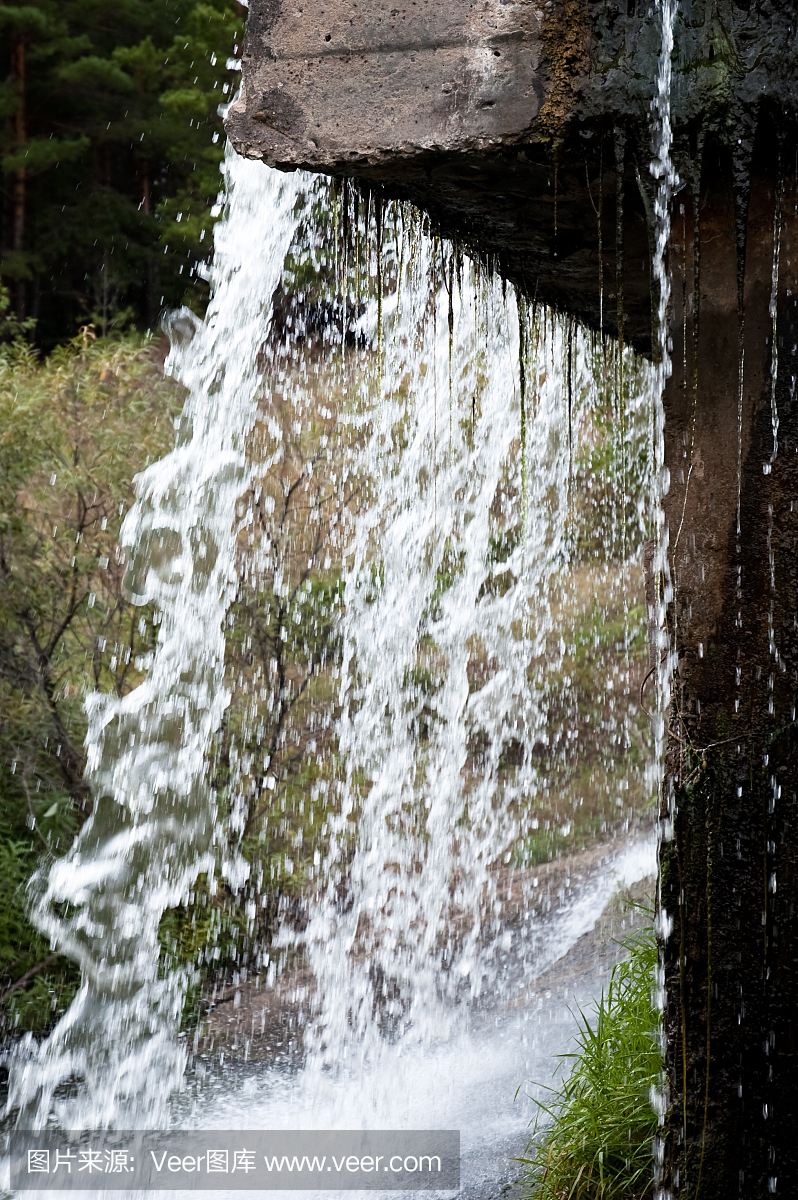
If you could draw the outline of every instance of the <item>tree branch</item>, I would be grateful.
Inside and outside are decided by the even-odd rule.
[[[42,971],[59,956],[57,953],[52,953],[44,959],[24,973],[19,979],[8,987],[4,992],[0,993],[0,1003],[4,1003],[9,996],[23,986]]]

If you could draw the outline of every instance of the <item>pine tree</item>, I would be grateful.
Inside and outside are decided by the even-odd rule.
[[[227,64],[240,39],[244,9],[236,0],[37,0],[30,4],[0,4],[0,114],[4,119],[0,147],[3,178],[0,276],[12,292],[16,320],[35,319],[35,339],[46,347],[91,322],[100,334],[132,324],[153,326],[161,308],[187,301],[202,305],[204,286],[195,269],[210,247],[211,208],[218,192],[223,135],[219,106],[229,98],[238,78]]]

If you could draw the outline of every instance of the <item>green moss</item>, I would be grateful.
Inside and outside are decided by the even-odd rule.
[[[543,40],[551,83],[537,121],[537,135],[540,140],[555,150],[567,133],[577,108],[579,82],[588,70],[590,61],[589,44],[591,32],[591,22],[584,0],[564,0],[563,4],[552,10],[543,23]]]

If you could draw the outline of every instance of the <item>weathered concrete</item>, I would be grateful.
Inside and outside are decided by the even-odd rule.
[[[248,135],[270,160],[325,168],[331,164],[395,163],[397,153],[410,157],[425,149],[437,152],[484,150],[526,139],[548,91],[540,22],[532,6],[493,0],[486,4],[463,3],[445,4],[432,0],[396,5],[304,0],[299,4],[263,3],[252,7],[244,56],[246,101],[241,114],[254,125]],[[240,136],[239,115],[234,117],[236,136]]]
[[[571,310],[597,328],[600,322],[599,243],[607,282],[607,329],[615,329],[615,158],[612,130],[585,129],[578,156],[555,161],[551,151],[575,105],[589,59],[590,19],[588,5],[570,0],[562,17],[554,17],[552,7],[508,0],[418,0],[414,3],[352,3],[347,0],[305,0],[293,6],[280,0],[253,0],[243,58],[242,94],[227,116],[227,130],[238,151],[284,168],[301,167],[352,176],[423,206],[443,230],[496,257],[505,273],[520,281],[530,295]],[[632,160],[625,164],[627,257],[636,265],[628,275],[626,303],[628,337],[643,347],[649,343],[648,235]],[[562,26],[568,28],[566,52],[557,48]]]
[[[227,114],[227,130],[238,152],[286,169],[298,167],[351,177],[422,206],[442,230],[493,256],[499,269],[532,296],[617,335],[620,310],[626,340],[645,352],[651,350],[650,264],[650,112],[660,45],[658,11],[639,0],[335,0],[252,0],[242,63],[242,92]],[[739,164],[743,172],[758,111],[766,104],[796,108],[795,36],[791,33],[792,4],[682,0],[677,30],[672,101],[676,156],[683,180],[690,180],[698,141],[741,134]],[[620,222],[617,205],[618,177],[622,180]]]
[[[572,136],[595,136],[594,122],[601,120],[646,134],[661,39],[658,7],[638,0],[320,0],[252,0],[242,61],[242,93],[227,114],[227,130],[239,151],[286,168],[294,166],[401,181],[414,160],[476,153],[480,158],[519,146],[543,145],[565,164]],[[798,90],[793,4],[764,0],[683,0],[679,7],[673,63],[672,109],[677,141],[698,123],[721,131],[730,114],[737,120],[766,101],[794,109]]]
[[[794,1196],[798,1191],[798,1074],[795,1061],[798,1044],[798,869],[796,693],[798,689],[798,590],[795,548],[798,529],[798,412],[795,389],[798,335],[794,266],[798,235],[793,147],[785,180],[769,170],[778,160],[778,146],[763,133],[755,156],[748,216],[742,312],[738,310],[737,236],[729,162],[717,164],[700,203],[700,233],[696,239],[692,206],[676,211],[672,244],[674,373],[666,390],[666,460],[671,478],[665,506],[670,534],[669,562],[674,594],[668,616],[672,646],[679,656],[671,711],[663,818],[674,834],[662,849],[662,903],[675,925],[664,947],[667,991],[666,1025],[671,1099],[666,1141],[665,1180],[676,1196]],[[694,303],[694,252],[700,248],[700,304]]]

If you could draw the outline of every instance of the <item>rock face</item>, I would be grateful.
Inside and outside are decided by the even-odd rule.
[[[238,152],[286,169],[297,167],[356,178],[388,195],[411,199],[428,212],[444,234],[456,236],[484,252],[531,297],[573,313],[592,327],[622,336],[645,352],[651,349],[650,279],[652,187],[650,117],[661,38],[658,9],[640,0],[266,0],[252,0],[242,63],[242,91],[227,116],[227,131]],[[672,102],[676,157],[683,183],[693,183],[700,144],[715,140],[733,149],[743,175],[758,113],[767,104],[795,109],[797,79],[791,5],[723,0],[683,0],[677,25]]]
[[[276,165],[355,174],[401,182],[414,160],[476,152],[480,157],[535,143],[557,151],[551,157],[564,163],[580,144],[573,136],[594,137],[601,122],[633,128],[647,141],[649,107],[656,88],[656,65],[662,41],[659,6],[637,0],[350,0],[252,0],[242,61],[243,92],[229,111],[226,127],[238,150]],[[768,101],[794,110],[798,88],[793,4],[768,0],[685,0],[678,6],[673,63],[672,111],[677,139],[702,126],[720,131],[730,116],[738,122]]]
[[[661,877],[664,941],[667,1096],[659,1195],[712,1200],[798,1195],[798,671],[798,284],[795,266],[798,254],[798,2],[681,0],[675,26],[671,102],[677,182],[669,253],[673,373],[665,389],[666,516],[669,530],[667,620],[674,667],[662,807]],[[252,0],[240,98],[230,109],[227,128],[237,150],[275,165],[353,177],[388,196],[408,197],[428,211],[441,230],[482,251],[529,295],[651,352],[652,203],[650,112],[661,42],[660,8],[635,0],[392,0]]]
[[[565,115],[572,111],[589,62],[592,14],[586,5],[570,0],[567,16],[554,17],[551,2],[541,7],[523,0],[425,0],[367,3],[362,0],[252,0],[242,63],[242,94],[229,111],[226,128],[237,150],[283,168],[300,167],[356,177],[394,196],[412,199],[431,214],[444,233],[456,235],[489,254],[533,296],[570,309],[597,328],[601,319],[600,274],[615,279],[615,158],[610,126],[604,139],[586,127],[577,159],[556,161],[549,152]],[[650,335],[648,279],[638,271],[630,273],[626,306],[630,337],[645,346]],[[622,173],[628,189],[627,252],[635,262],[648,260],[648,239],[631,163]],[[568,27],[565,51],[551,47],[561,24]],[[615,327],[615,301],[607,307],[609,327]],[[599,242],[605,262],[599,272]]]
[[[738,236],[732,171],[717,165],[697,207],[677,203],[671,244],[673,373],[665,392],[666,461],[671,481],[664,503],[669,533],[668,560],[672,593],[668,607],[669,642],[679,661],[672,678],[664,791],[662,796],[661,903],[673,928],[663,946],[666,992],[665,1026],[671,1103],[665,1133],[665,1180],[674,1196],[745,1197],[798,1194],[798,1073],[795,1068],[798,1043],[798,729],[795,719],[798,684],[798,577],[796,556],[798,475],[798,316],[795,263],[798,240],[795,141],[779,178],[779,145],[762,131],[752,167],[742,269],[738,273]]]
[[[246,98],[242,124],[238,112],[230,118],[237,137],[249,137],[269,161],[327,168],[332,165],[392,162],[398,154],[411,158],[423,149],[437,152],[483,150],[524,139],[544,103],[547,87],[540,22],[532,6],[497,0],[484,4],[423,0],[399,5],[303,0],[301,4],[263,3],[252,6],[245,52]]]

